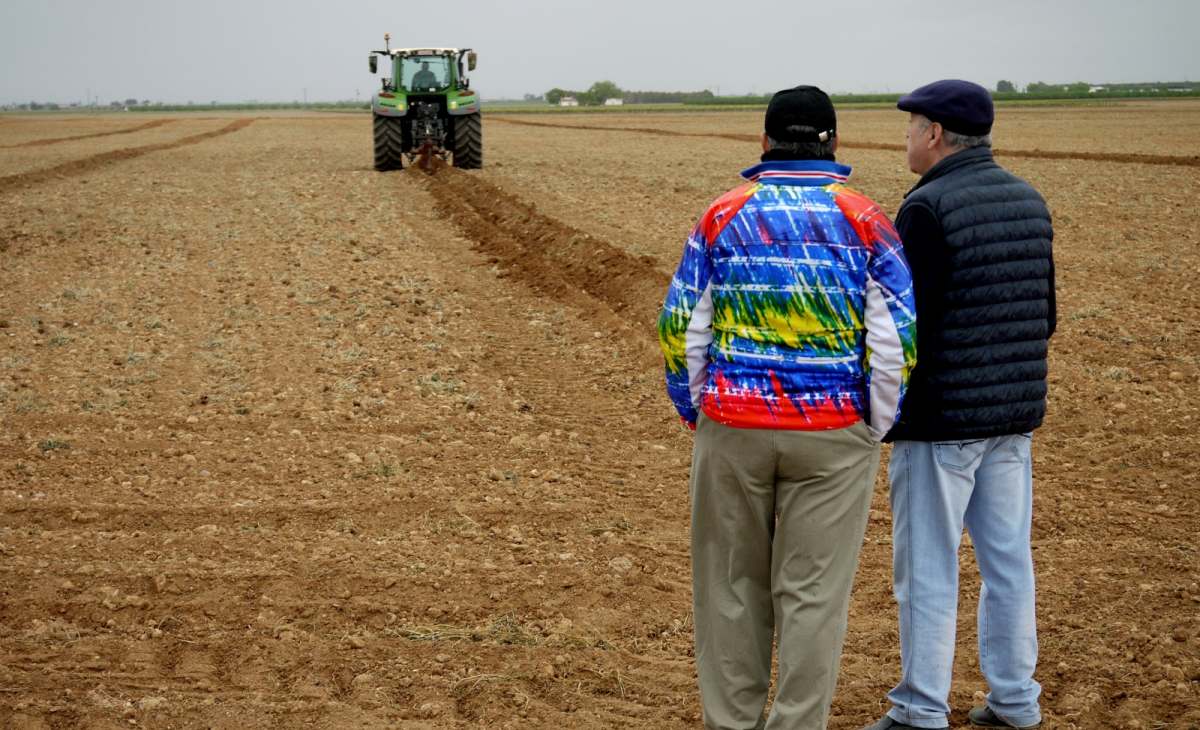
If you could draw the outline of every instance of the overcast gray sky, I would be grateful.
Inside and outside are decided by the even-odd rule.
[[[814,83],[832,92],[905,91],[935,78],[964,77],[994,88],[995,81],[1100,82],[1200,79],[1200,3],[1195,0],[955,0],[828,1],[646,0],[510,0],[506,2],[374,0],[340,3],[297,0],[0,0],[0,102],[83,100],[89,92],[103,103],[128,97],[175,102],[298,100],[366,99],[379,83],[367,70],[367,51],[382,46],[383,31],[391,31],[394,46],[471,46],[479,52],[479,66],[471,82],[486,98],[515,97],[559,87],[581,89],[602,78],[634,90],[713,90],[723,94],[772,91],[799,83]]]

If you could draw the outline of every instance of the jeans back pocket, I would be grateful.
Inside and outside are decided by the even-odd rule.
[[[967,471],[978,465],[986,448],[986,439],[973,440],[938,442],[933,443],[934,456],[939,465],[945,468],[961,471]]]

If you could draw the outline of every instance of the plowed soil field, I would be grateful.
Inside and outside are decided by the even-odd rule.
[[[374,173],[366,115],[0,117],[0,728],[700,728],[692,652],[687,483],[691,436],[678,425],[664,393],[652,324],[687,231],[706,206],[757,159],[758,114],[487,115],[483,170]],[[1050,416],[1035,438],[1035,545],[1045,728],[1200,729],[1200,359],[1200,232],[1195,223],[1200,190],[1200,104],[1161,104],[1000,110],[997,159],[1041,189],[1055,214],[1060,326],[1052,344]],[[878,717],[900,669],[886,487],[881,474],[858,575],[831,728],[850,730]],[[913,181],[901,153],[906,115],[888,110],[842,112],[842,160],[856,167],[852,183],[894,212]],[[975,657],[974,605],[979,589],[970,544],[965,545],[952,726],[984,688]]]

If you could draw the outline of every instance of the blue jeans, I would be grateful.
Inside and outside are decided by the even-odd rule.
[[[1037,657],[1034,575],[1030,540],[1032,505],[1031,435],[1019,434],[976,440],[941,442],[897,441],[889,465],[893,521],[894,591],[898,603],[903,677],[887,697],[893,706],[888,713],[895,721],[919,727],[946,727],[955,643],[959,569],[958,554],[964,524],[971,537],[983,582],[978,605],[979,664],[990,689],[986,702],[998,716],[1019,727],[1040,722],[1040,686],[1033,678]]]

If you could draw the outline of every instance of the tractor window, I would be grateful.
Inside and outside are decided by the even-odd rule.
[[[448,85],[450,75],[449,60],[441,56],[415,56],[404,60],[402,70],[403,86],[411,92],[443,89]]]

